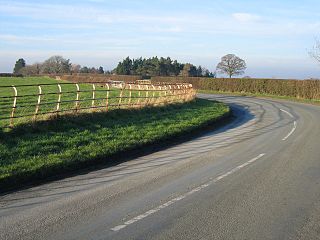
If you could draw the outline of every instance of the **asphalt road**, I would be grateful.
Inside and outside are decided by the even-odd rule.
[[[0,197],[0,239],[320,239],[320,107],[290,102],[242,97],[220,96],[200,94],[199,97],[218,100],[229,103],[237,117],[233,122],[220,129],[188,142],[109,168],[35,187]]]

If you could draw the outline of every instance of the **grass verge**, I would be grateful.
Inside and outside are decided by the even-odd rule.
[[[212,94],[223,94],[227,95],[246,96],[256,97],[267,98],[276,99],[293,101],[295,102],[311,104],[316,105],[320,105],[320,100],[304,99],[292,97],[285,96],[281,96],[266,94],[261,94],[257,93],[253,94],[254,93],[229,92],[225,92],[209,90],[197,90],[197,93]]]
[[[67,174],[100,164],[105,165],[114,164],[121,155],[128,155],[131,151],[149,149],[159,145],[166,145],[204,128],[230,116],[230,110],[225,104],[201,99],[197,99],[192,102],[159,107],[130,110],[119,110],[90,114],[81,114],[73,116],[63,115],[53,120],[19,125],[9,132],[0,131],[0,191],[19,188],[24,185],[40,181],[45,181],[53,176]]]

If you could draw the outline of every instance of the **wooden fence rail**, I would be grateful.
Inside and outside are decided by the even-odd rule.
[[[139,108],[147,106],[156,106],[189,101],[195,98],[195,92],[191,84],[182,83],[176,84],[170,84],[160,83],[154,84],[120,83],[111,83],[91,82],[89,83],[68,83],[46,84],[34,85],[0,86],[0,128],[12,127],[17,123],[40,120],[49,116],[58,115],[65,113],[73,113],[99,111],[109,111],[110,109],[131,108]]]

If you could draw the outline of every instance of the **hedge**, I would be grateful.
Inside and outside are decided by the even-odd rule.
[[[281,96],[294,97],[296,98],[316,100],[320,99],[320,80],[300,80],[266,79],[228,78],[211,78],[189,77],[152,77],[151,82],[187,82],[193,84],[194,88],[201,90],[209,90],[225,92],[237,92],[259,94],[267,94]]]

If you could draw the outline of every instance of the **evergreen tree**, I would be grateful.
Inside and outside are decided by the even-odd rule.
[[[102,66],[100,66],[98,70],[98,74],[104,74],[105,71],[104,70]]]
[[[24,59],[22,58],[21,58],[17,60],[15,64],[13,72],[14,74],[18,74],[22,68],[24,68],[26,65],[26,63]]]

